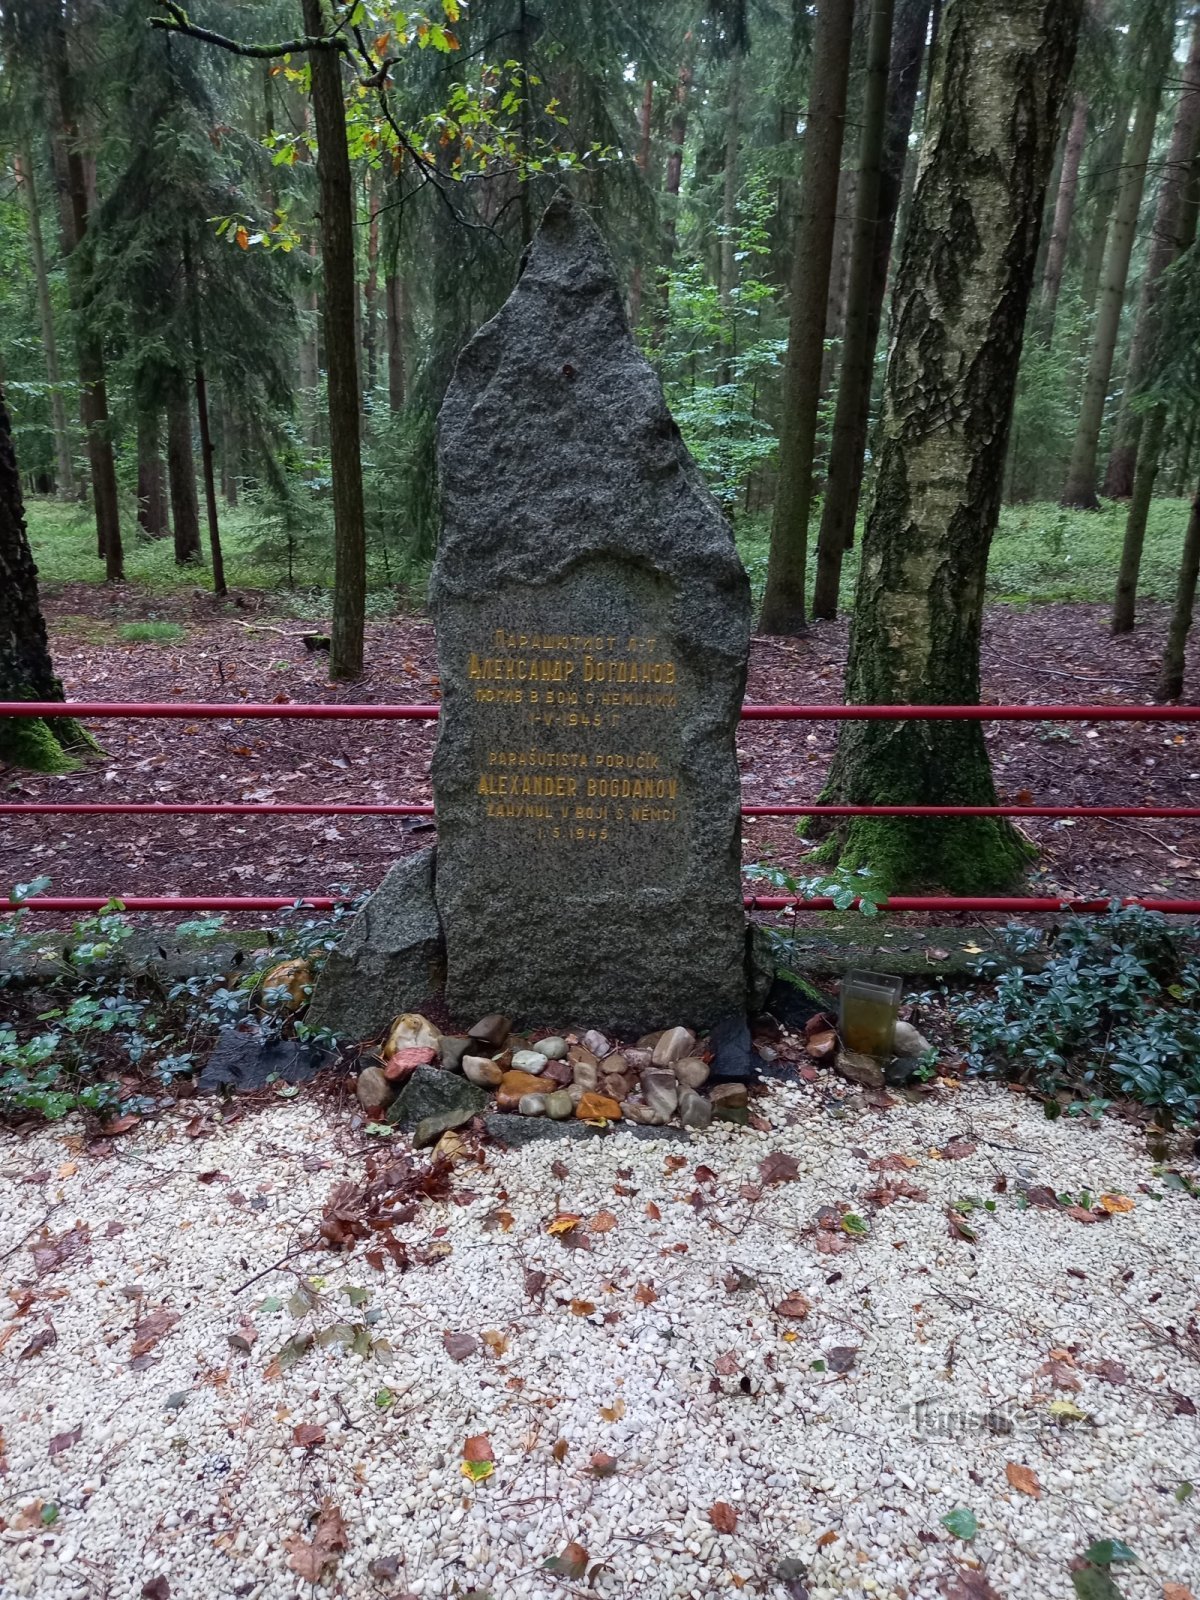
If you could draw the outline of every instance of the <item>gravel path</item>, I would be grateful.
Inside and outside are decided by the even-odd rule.
[[[1046,1122],[1030,1100],[977,1085],[883,1113],[840,1106],[824,1084],[772,1088],[761,1104],[772,1131],[717,1127],[685,1146],[628,1137],[496,1151],[456,1168],[457,1202],[424,1203],[398,1233],[428,1264],[375,1272],[364,1256],[311,1252],[292,1264],[317,1280],[317,1304],[297,1322],[286,1302],[298,1280],[284,1269],[241,1287],[310,1232],[335,1182],[362,1177],[361,1137],[314,1099],[280,1102],[195,1138],[194,1106],[89,1156],[66,1127],[0,1149],[0,1237],[11,1320],[0,1328],[6,1475],[0,1478],[0,1594],[54,1597],[307,1597],[312,1571],[337,1595],[494,1596],[613,1595],[907,1596],[915,1600],[1071,1600],[1070,1560],[1102,1536],[1126,1540],[1141,1562],[1112,1569],[1125,1597],[1181,1600],[1200,1585],[1200,1498],[1180,1486],[1200,1479],[1200,1201],[1164,1185],[1132,1129]],[[1019,1181],[1128,1197],[1135,1205],[1094,1226],[1021,1200]],[[319,1342],[276,1377],[267,1365],[291,1337],[343,1323],[392,1348],[364,1356]],[[973,1194],[975,1241],[953,1237],[945,1207]],[[867,1191],[903,1182],[928,1195],[880,1206]],[[975,1538],[956,1538],[940,1520],[958,1508],[975,1514]],[[560,1210],[585,1218],[565,1243],[546,1229]],[[838,1222],[839,1202],[868,1225],[860,1239]],[[465,1440],[495,1465],[463,1471]],[[892,1153],[915,1162],[872,1171],[868,1162]],[[45,1239],[23,1235],[49,1211]]]

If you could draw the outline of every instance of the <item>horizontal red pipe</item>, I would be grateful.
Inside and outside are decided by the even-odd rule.
[[[22,909],[34,911],[95,911],[118,898],[127,911],[259,911],[283,909],[300,903],[305,908],[326,910],[349,902],[329,897],[198,896],[146,897],[45,896],[18,903]],[[888,910],[899,911],[1078,912],[1106,912],[1111,902],[1109,898],[1067,899],[1060,897],[998,897],[892,896],[881,902]],[[830,897],[746,895],[742,903],[750,910],[782,910],[800,907],[811,910],[850,909],[836,906]],[[1148,899],[1125,897],[1119,903],[1169,914],[1200,915],[1200,900]]]
[[[368,815],[432,816],[435,808],[429,803],[246,803],[100,802],[88,803],[0,802],[0,814],[79,815]],[[943,817],[972,816],[1110,818],[1200,818],[1200,807],[1101,806],[1097,807],[1011,806],[980,806],[748,804],[741,808],[743,816],[900,816]]]
[[[1145,721],[1180,722],[1200,719],[1200,706],[972,705],[844,705],[744,704],[740,716],[746,720],[866,720]],[[249,718],[391,720],[430,720],[439,717],[438,705],[385,705],[232,702],[228,703],[169,702],[157,703],[0,701],[0,717],[175,718],[198,720],[209,718]]]

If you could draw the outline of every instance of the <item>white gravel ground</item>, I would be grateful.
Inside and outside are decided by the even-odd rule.
[[[628,1137],[486,1152],[486,1166],[460,1169],[471,1203],[430,1205],[398,1232],[414,1245],[442,1233],[451,1253],[407,1273],[317,1251],[293,1264],[322,1281],[319,1306],[301,1323],[262,1302],[296,1289],[288,1269],[239,1288],[311,1229],[334,1182],[362,1175],[362,1138],[315,1101],[284,1101],[196,1139],[185,1131],[194,1107],[116,1141],[115,1155],[95,1159],[64,1126],[0,1149],[0,1243],[11,1322],[0,1327],[0,1390],[8,1472],[0,1480],[0,1594],[54,1597],[293,1597],[314,1591],[288,1564],[328,1498],[341,1509],[348,1545],[324,1577],[334,1594],[560,1596],[589,1590],[542,1565],[573,1540],[586,1549],[598,1594],[645,1597],[786,1594],[773,1572],[782,1557],[800,1559],[813,1600],[845,1595],[1070,1600],[1069,1560],[1104,1535],[1125,1539],[1141,1561],[1113,1571],[1128,1600],[1178,1600],[1200,1585],[1200,1495],[1177,1499],[1180,1483],[1200,1477],[1200,1287],[1200,1200],[1165,1188],[1132,1129],[1045,1122],[1036,1104],[996,1088],[946,1089],[922,1107],[831,1112],[822,1086],[770,1089],[770,1133],[719,1126],[681,1146]],[[390,1364],[317,1346],[280,1377],[264,1376],[270,1358],[294,1332],[363,1317],[395,1351]],[[1017,1202],[1020,1176],[1060,1190],[1125,1193],[1135,1208],[1094,1226]],[[811,1228],[819,1208],[844,1202],[869,1219],[870,1235],[839,1255],[820,1254]],[[51,1208],[50,1234],[86,1223],[90,1246],[40,1277],[25,1232]],[[873,1210],[864,1192],[889,1177],[866,1162],[893,1151],[918,1158],[905,1177],[930,1195]],[[616,1217],[587,1250],[569,1250],[545,1229],[558,1210]],[[161,1308],[179,1316],[139,1370],[130,1369],[134,1322]],[[997,1206],[971,1215],[977,1243],[951,1238],[944,1207],[972,1194]],[[793,1153],[800,1175],[753,1196],[761,1160],[773,1150]],[[488,1436],[496,1470],[478,1485],[462,1474],[464,1440]],[[444,1331],[502,1335],[464,1361],[449,1360]],[[953,1538],[939,1520],[958,1507],[978,1517],[974,1541]],[[1005,1475],[1009,1461],[1036,1472],[1041,1498],[1017,1492]],[[850,1372],[812,1369],[835,1347],[859,1347]],[[930,1156],[956,1134],[978,1145],[961,1160]],[[736,1511],[736,1531],[718,1533],[708,1518],[716,1501]],[[525,1295],[526,1269],[548,1274],[543,1306]],[[1067,1399],[1091,1419],[1057,1424],[1049,1406]],[[248,1355],[229,1346],[244,1316],[258,1335]],[[790,1294],[813,1303],[804,1321],[774,1311]],[[48,1316],[58,1342],[21,1359]],[[292,1428],[320,1424],[325,1442],[301,1449]],[[617,1457],[611,1477],[588,1471],[594,1451]],[[368,1563],[399,1557],[396,1580],[372,1576]],[[734,1266],[758,1281],[733,1293],[725,1284]],[[1127,1382],[1104,1381],[1099,1362],[1121,1363]],[[370,1290],[364,1307],[350,1306],[343,1285]],[[79,1440],[50,1454],[51,1441],[78,1428]]]

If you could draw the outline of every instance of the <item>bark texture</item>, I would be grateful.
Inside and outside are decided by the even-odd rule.
[[[845,345],[834,420],[818,548],[812,616],[831,620],[836,615],[843,553],[852,543],[862,479],[876,354],[896,219],[929,16],[929,0],[897,0],[889,30],[891,47],[882,37],[884,18],[873,9],[868,44],[868,81],[860,157],[860,209],[851,263]],[[885,107],[878,106],[880,48],[885,62]]]
[[[1186,645],[1191,626],[1198,578],[1200,574],[1200,487],[1193,501],[1185,537],[1175,602],[1156,696],[1162,700],[1178,699],[1183,695]]]
[[[1000,506],[1002,470],[1047,181],[1078,32],[1082,0],[948,0],[941,19],[933,91],[895,294],[894,335],[885,391],[875,501],[864,538],[845,697],[855,703],[977,703],[980,633],[987,557]],[[917,721],[846,723],[824,798],[854,803],[995,803],[995,791],[981,723]],[[999,887],[1017,875],[1028,849],[1012,827],[985,819],[952,820],[936,831],[925,822],[858,819],[842,842],[841,859],[848,867],[868,867],[884,891],[930,880],[963,890]]]
[[[164,537],[169,533],[163,460],[161,450],[161,416],[157,406],[143,405],[138,408],[137,425],[137,457],[138,463],[137,520],[146,538],[156,539]]]
[[[789,331],[780,438],[780,460],[760,629],[768,634],[795,634],[805,626],[805,591],[809,517],[827,299],[846,102],[854,7],[842,0],[820,0],[814,32],[811,83],[791,282]]]
[[[32,161],[28,149],[14,156],[14,172],[25,202],[47,379],[56,457],[56,493],[61,500],[74,498],[76,490],[71,440],[68,429],[42,228],[41,213]]]
[[[118,488],[109,422],[104,354],[100,336],[91,326],[89,272],[85,243],[89,219],[89,189],[87,172],[79,140],[74,79],[69,59],[65,20],[60,15],[50,33],[52,48],[51,70],[56,97],[65,191],[63,199],[64,245],[72,310],[76,319],[75,341],[81,390],[80,403],[81,419],[86,436],[99,553],[105,562],[106,582],[123,579],[123,555],[120,529]]]
[[[352,181],[349,162],[340,55],[332,50],[310,51],[313,109],[318,148],[317,160],[324,287],[323,322],[326,361],[335,546],[335,570],[330,675],[337,680],[355,679],[362,673],[366,570],[365,525],[361,468],[359,388],[355,340],[355,277]],[[308,36],[328,33],[329,21],[322,0],[303,0],[303,21]]]
[[[3,392],[0,388],[0,700],[62,701],[63,689],[53,670],[45,625],[40,608],[36,568],[30,550],[9,415]],[[65,771],[78,764],[69,752],[96,747],[72,718],[47,719],[0,719],[0,761],[45,771]]]
[[[1086,139],[1088,115],[1087,99],[1081,94],[1076,96],[1070,125],[1067,134],[1042,280],[1040,314],[1042,336],[1048,342],[1052,337],[1057,305],[1074,214],[1082,157]]]
[[[1097,509],[1097,457],[1136,228],[1161,95],[1162,73],[1156,72],[1139,102],[1124,152],[1123,169],[1099,287],[1099,298],[1089,363],[1062,504],[1083,509]],[[1165,30],[1161,46],[1164,69],[1170,30]]]
[[[183,371],[176,371],[169,376],[166,400],[168,471],[176,564],[183,565],[199,561],[201,553],[198,504],[192,443],[192,425],[187,383]]]
[[[1137,402],[1152,375],[1156,342],[1157,303],[1161,277],[1185,246],[1184,232],[1188,225],[1187,198],[1193,161],[1200,138],[1200,12],[1197,12],[1175,115],[1170,143],[1161,172],[1151,239],[1141,283],[1140,295],[1125,376],[1123,401],[1106,472],[1104,494],[1113,499],[1132,495],[1142,421]]]

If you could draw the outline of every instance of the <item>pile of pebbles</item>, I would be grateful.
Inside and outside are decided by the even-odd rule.
[[[495,1096],[495,1110],[564,1122],[572,1119],[595,1124],[625,1122],[658,1127],[674,1121],[686,1128],[705,1129],[715,1120],[746,1123],[749,1033],[740,1019],[702,1040],[682,1025],[647,1034],[625,1045],[596,1030],[531,1038],[514,1033],[511,1019],[495,1012],[481,1019],[464,1035],[444,1035],[427,1017],[408,1012],[395,1020],[380,1053],[381,1064],[364,1067],[357,1080],[358,1099],[370,1116],[387,1116],[405,1081],[422,1068],[440,1068]],[[471,1097],[464,1097],[463,1122],[474,1112]]]

